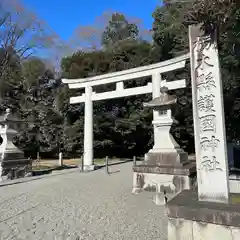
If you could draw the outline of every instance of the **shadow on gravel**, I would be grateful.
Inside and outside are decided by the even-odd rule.
[[[121,170],[116,170],[118,171],[109,172],[109,175],[116,174],[114,173],[119,173],[120,171]]]
[[[61,170],[72,169],[77,168],[77,166],[73,166],[66,165],[62,166],[56,167],[55,168],[39,170],[35,170],[30,172],[31,175],[26,177],[14,179],[15,180],[8,180],[0,183],[0,187],[5,187],[11,185],[12,185],[29,182],[42,179],[45,176],[50,176],[54,177],[56,175],[54,174],[50,174],[55,170]],[[60,173],[57,175],[67,174],[66,172],[62,172],[64,173]],[[67,172],[70,173],[72,172]]]

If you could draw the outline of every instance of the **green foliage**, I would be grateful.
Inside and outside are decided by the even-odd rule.
[[[151,112],[143,110],[142,102],[151,98],[144,96],[139,96],[122,99],[116,99],[104,101],[99,101],[94,103],[94,145],[95,153],[97,157],[120,155],[124,157],[136,154],[142,154],[148,150],[148,142],[151,137]],[[103,74],[104,73],[118,71],[144,65],[150,63],[150,55],[151,45],[147,42],[135,40],[126,40],[121,42],[113,48],[103,51],[96,51],[88,53],[79,52],[70,57],[63,59],[62,64],[63,76],[70,78],[78,78]],[[68,130],[68,141],[74,150],[77,148],[82,152],[83,144],[83,105],[77,106],[68,106],[68,118],[72,125]],[[95,88],[97,92],[104,91],[113,90],[111,85],[106,85]],[[146,79],[142,82],[135,80],[125,87],[144,85],[143,84],[150,79]],[[136,142],[136,135],[141,133],[138,139],[138,145]],[[65,95],[70,95],[65,88]],[[73,135],[69,134],[71,131]],[[80,113],[81,115],[79,120]]]
[[[200,0],[196,1],[175,1],[165,0],[163,7],[157,7],[153,14],[154,19],[153,28],[153,43],[143,41],[139,36],[139,30],[136,25],[128,22],[123,14],[113,14],[102,36],[102,48],[91,52],[79,51],[70,56],[63,58],[61,64],[63,78],[83,78],[132,68],[166,60],[188,52],[188,25],[194,23],[203,23],[203,31],[212,32],[213,26],[217,29],[223,80],[227,134],[229,140],[237,140],[240,136],[240,102],[239,80],[240,68],[239,58],[240,52],[239,24],[240,16],[239,7],[237,1]],[[0,81],[1,95],[0,110],[10,107],[21,114],[21,116],[29,122],[29,126],[20,134],[17,143],[30,154],[40,151],[51,156],[56,155],[60,149],[70,156],[79,156],[83,151],[84,129],[84,104],[70,105],[68,98],[81,94],[84,90],[69,90],[66,85],[62,85],[59,79],[54,79],[54,72],[40,58],[30,58],[25,62],[14,48],[1,48],[0,53],[0,70]],[[152,128],[152,111],[143,107],[143,103],[151,99],[151,94],[94,102],[94,151],[96,157],[114,156],[123,157],[142,155],[150,149],[153,143]],[[173,92],[178,98],[179,103],[173,115],[180,123],[173,128],[172,132],[178,143],[190,153],[194,151],[194,142],[190,72],[189,62],[185,69],[165,74],[164,78],[169,81],[179,79],[187,79],[187,88]],[[125,84],[125,88],[135,87],[145,85],[149,82],[149,78],[131,80]],[[102,86],[98,86],[93,90],[98,92],[115,90],[115,86],[109,84]]]
[[[18,95],[18,93],[22,86],[22,82],[21,71],[22,69],[20,59],[18,55],[16,53],[13,48],[3,49],[4,48],[0,49],[0,107],[1,111],[4,111],[6,107],[11,107],[12,110],[15,110],[20,107],[19,104],[20,95]]]
[[[107,46],[105,47],[113,46],[117,45],[120,41],[131,39],[137,39],[139,32],[138,28],[136,24],[129,23],[123,14],[117,13],[112,14],[112,15],[107,27],[106,28],[102,35],[102,45]]]
[[[153,33],[154,47],[157,52],[157,58],[161,58],[158,61],[166,60],[186,52],[188,48],[188,30],[184,24],[184,18],[185,10],[184,8],[185,4],[179,4],[177,3],[173,4],[169,4],[168,1],[164,1],[165,5],[162,7],[157,7],[153,15],[154,19],[153,28]]]
[[[26,149],[30,152],[34,151],[49,152],[58,152],[59,143],[63,142],[60,137],[62,130],[61,125],[63,121],[63,118],[56,109],[55,105],[56,85],[56,80],[52,80],[53,78],[53,74],[46,66],[43,61],[37,58],[33,58],[23,62],[23,66],[22,75],[24,80],[23,83],[23,92],[25,93],[21,103],[22,111],[22,115],[30,125],[23,131],[21,136],[19,139],[19,143],[22,148]]]
[[[160,52],[160,59],[164,59],[176,56],[182,53],[188,51],[188,26],[191,24],[202,24],[202,30],[209,34],[215,34],[215,30],[217,30],[219,52],[221,65],[221,70],[224,89],[225,112],[227,135],[229,141],[236,140],[240,138],[238,121],[239,121],[240,106],[239,102],[240,92],[240,83],[239,79],[240,73],[239,57],[240,51],[240,42],[239,33],[240,35],[239,1],[227,0],[220,1],[216,0],[175,1],[166,0],[163,7],[158,7],[153,14],[155,20],[153,26],[154,36],[154,48]],[[192,118],[191,109],[191,104],[184,106],[183,110],[188,112],[184,118],[187,128],[191,127]],[[189,70],[184,73],[182,72],[184,78],[190,79],[190,74]],[[188,90],[188,102],[191,102],[191,94]],[[178,96],[181,103],[181,97],[179,94]],[[188,132],[192,133],[189,128]]]

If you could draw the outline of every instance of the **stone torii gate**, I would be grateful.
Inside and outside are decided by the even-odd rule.
[[[84,138],[84,170],[89,171],[94,170],[93,155],[93,101],[103,100],[130,96],[144,94],[152,93],[153,99],[160,96],[160,87],[166,86],[170,90],[184,88],[186,87],[186,79],[167,82],[166,80],[162,80],[161,74],[186,67],[185,66],[186,60],[190,58],[188,54],[182,56],[172,59],[155,64],[112,73],[80,79],[62,79],[62,82],[68,85],[70,89],[78,89],[85,88],[85,93],[80,96],[72,97],[70,99],[70,104],[85,103]],[[152,76],[152,82],[151,82],[144,86],[124,89],[124,81],[127,81],[148,76]],[[111,83],[116,83],[116,90],[100,93],[92,92],[92,87],[99,85],[109,84]],[[155,145],[157,136],[154,128],[154,145]],[[153,121],[157,116],[157,112],[153,111]]]

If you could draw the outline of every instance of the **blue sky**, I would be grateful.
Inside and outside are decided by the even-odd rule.
[[[77,26],[82,25],[89,25],[93,24],[96,17],[101,16],[103,12],[110,10],[123,13],[130,17],[136,17],[142,19],[145,27],[150,29],[152,24],[152,14],[154,10],[157,6],[161,4],[161,0],[93,0],[28,0],[22,0],[25,5],[36,13],[40,19],[44,20],[62,39],[67,40],[72,34],[74,30]]]

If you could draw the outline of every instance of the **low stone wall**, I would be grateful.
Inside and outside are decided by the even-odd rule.
[[[197,192],[185,190],[179,194],[166,205],[167,209],[168,219],[168,240],[230,240],[240,240],[240,205],[239,203],[240,195],[238,194],[231,195],[229,204],[218,203],[208,202],[204,202],[198,201]]]
[[[240,238],[240,228],[238,227],[214,224],[202,222],[193,221],[184,219],[169,218],[168,221],[168,240],[239,240]]]

